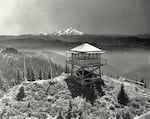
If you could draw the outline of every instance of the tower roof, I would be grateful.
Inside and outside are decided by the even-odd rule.
[[[103,53],[105,52],[100,49],[87,43],[84,43],[72,49],[71,50],[71,51],[78,52],[94,52]]]

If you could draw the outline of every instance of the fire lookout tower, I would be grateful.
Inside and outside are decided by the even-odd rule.
[[[91,45],[87,43],[84,43],[66,52],[66,65],[71,65],[71,75],[74,75],[76,77],[76,81],[82,84],[83,85],[87,85],[92,83],[101,80],[101,66],[105,65],[107,63],[105,59],[101,57],[101,53],[102,55],[105,51],[102,50]]]

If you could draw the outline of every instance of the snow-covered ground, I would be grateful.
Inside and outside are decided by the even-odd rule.
[[[74,110],[80,105],[84,104],[80,109],[84,107],[84,108],[88,108],[85,110],[92,110],[85,114],[89,114],[87,119],[92,119],[88,117],[94,117],[96,113],[101,115],[101,110],[103,115],[109,115],[110,119],[116,119],[114,115],[116,114],[118,110],[125,110],[132,107],[131,105],[137,101],[137,104],[140,105],[139,109],[144,109],[143,113],[146,112],[150,111],[150,101],[149,103],[150,97],[150,91],[138,85],[134,84],[128,82],[122,82],[114,78],[106,76],[103,75],[102,77],[107,87],[104,88],[105,94],[103,97],[98,97],[95,102],[95,105],[90,105],[90,103],[85,101],[81,97],[73,98],[71,97],[71,93],[65,81],[63,80],[65,79],[70,75],[68,74],[63,73],[63,74],[59,76],[52,79],[44,80],[33,81],[31,82],[27,81],[23,82],[19,85],[17,85],[7,91],[7,92],[0,100],[0,114],[4,112],[5,111],[8,115],[9,111],[15,115],[15,116],[19,118],[16,119],[22,119],[18,117],[21,115],[27,118],[23,118],[25,119],[30,119],[32,118],[26,116],[30,113],[29,112],[33,114],[40,115],[44,114],[47,118],[45,119],[56,119],[58,113],[57,112],[58,108],[62,108],[61,109],[65,114],[68,109],[68,104],[69,100],[72,100]],[[116,97],[120,89],[120,85],[123,83],[124,85],[125,90],[129,97],[132,103],[128,106],[123,107],[125,108],[120,107],[117,101]],[[16,96],[19,91],[20,87],[24,87],[26,96],[23,101],[18,101],[16,100]],[[55,83],[51,85],[49,89],[48,95],[45,94],[45,90],[46,92],[48,85],[49,87],[49,82],[53,82]],[[136,116],[135,119],[143,119],[142,116]],[[26,106],[30,104],[31,105],[28,109]],[[104,109],[108,113],[104,114]],[[11,117],[15,117],[12,114]],[[22,111],[28,111],[26,112],[22,113],[24,112]],[[86,104],[87,107],[84,106]],[[97,119],[96,116],[95,119]],[[45,111],[44,113],[42,112]]]

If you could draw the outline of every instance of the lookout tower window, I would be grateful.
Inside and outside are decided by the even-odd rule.
[[[89,53],[77,52],[73,52],[75,53],[71,53],[71,57],[74,59],[85,60],[97,60],[101,58],[101,54],[99,53]]]

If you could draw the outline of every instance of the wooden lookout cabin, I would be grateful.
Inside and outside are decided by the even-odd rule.
[[[79,82],[83,85],[89,84],[93,82],[98,81],[100,78],[101,80],[101,66],[105,65],[106,63],[106,59],[102,58],[102,56],[101,56],[105,51],[102,50],[87,43],[84,43],[66,52],[66,65],[70,65],[71,67],[71,75],[73,75],[78,78],[77,82]]]

